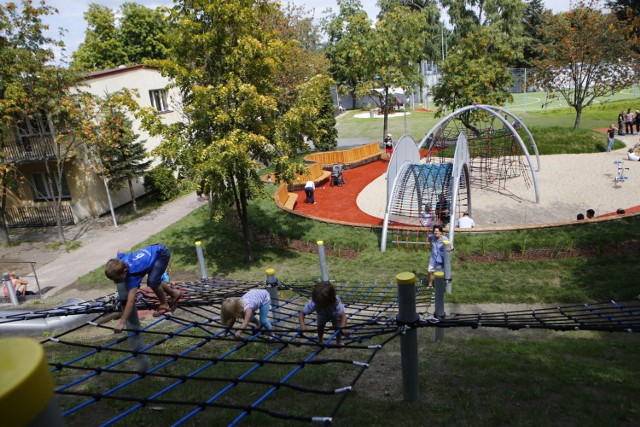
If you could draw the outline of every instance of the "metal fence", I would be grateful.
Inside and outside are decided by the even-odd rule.
[[[5,219],[8,227],[37,227],[52,226],[56,225],[56,216],[53,207],[49,206],[41,206],[37,207],[23,207],[7,208],[5,211]],[[61,219],[62,225],[70,225],[74,224],[74,219],[71,207],[64,204],[61,208]]]

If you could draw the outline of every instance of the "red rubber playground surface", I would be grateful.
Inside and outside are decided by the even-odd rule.
[[[315,189],[315,204],[304,203],[305,197],[304,191],[294,191],[299,195],[294,209],[294,213],[314,219],[341,224],[361,226],[368,226],[381,227],[383,223],[382,219],[370,215],[361,211],[357,205],[357,198],[360,192],[375,179],[385,173],[388,165],[386,161],[379,160],[353,169],[345,170],[343,174],[346,183],[340,187],[331,187],[328,181]],[[640,205],[625,208],[625,213],[640,213]],[[616,211],[597,216],[602,217],[616,216]]]
[[[336,223],[369,226],[382,226],[383,220],[367,214],[359,209],[356,201],[359,193],[376,178],[386,172],[388,163],[383,161],[376,161],[366,165],[343,171],[343,177],[347,182],[340,187],[329,185],[329,181],[322,185],[317,187],[314,194],[316,203],[312,204],[304,203],[305,197],[304,191],[295,191],[298,197],[294,212],[310,218],[314,218]]]

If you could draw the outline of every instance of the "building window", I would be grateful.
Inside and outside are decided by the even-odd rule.
[[[167,101],[167,91],[164,89],[157,89],[155,90],[150,90],[149,93],[151,105],[159,111],[164,112],[169,111],[169,107]]]
[[[51,180],[52,184],[51,186],[53,193],[49,191],[49,187],[46,173],[32,173],[32,179],[35,196],[35,201],[49,200],[58,195],[58,189],[54,179]],[[71,197],[66,179],[63,175],[62,184],[62,199],[71,199]]]

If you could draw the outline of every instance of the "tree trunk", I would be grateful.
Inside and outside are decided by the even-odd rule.
[[[243,182],[241,177],[236,177],[230,176],[229,181],[232,187],[236,206],[237,213],[241,223],[243,238],[244,261],[247,265],[253,263],[251,240],[247,208],[247,197],[248,185],[244,182]]]
[[[2,197],[0,203],[0,241],[4,247],[8,247],[10,243],[10,239],[5,217],[6,202],[7,186],[6,182],[3,182],[2,189]]]
[[[0,242],[1,242],[3,246],[8,247],[10,243],[10,239],[8,230],[4,216],[4,210],[3,210],[1,215],[0,216]]]
[[[574,125],[574,129],[578,129],[580,125],[582,108],[580,107],[576,107],[576,117]]]
[[[132,202],[132,206],[133,212],[137,212],[137,207],[135,193],[133,187],[132,180],[130,179],[128,179],[128,187],[129,185],[130,194]]]
[[[240,216],[242,227],[243,239],[244,257],[244,261],[246,264],[250,264],[253,262],[252,251],[251,238],[250,233],[249,222],[247,212],[247,201],[245,197],[241,193],[241,204],[243,205],[242,212]]]
[[[388,124],[389,105],[388,94],[389,90],[387,86],[385,86],[384,91],[383,113],[383,134],[382,138],[383,142],[387,134]]]

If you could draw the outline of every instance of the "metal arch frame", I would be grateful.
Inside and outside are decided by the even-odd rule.
[[[452,196],[452,200],[450,208],[451,212],[456,212],[457,206],[459,189],[461,177],[464,175],[466,178],[467,199],[469,204],[469,210],[471,210],[471,204],[469,176],[469,154],[465,134],[461,132],[458,138],[456,146],[456,153],[454,157],[453,167],[451,171],[451,179],[449,185]],[[383,223],[380,248],[381,252],[386,252],[387,238],[391,205],[394,200],[399,177],[404,177],[408,168],[414,164],[416,164],[406,160],[397,170],[392,186],[390,187],[392,191],[388,194]],[[453,246],[454,241],[454,215],[451,215],[449,225],[449,240]]]
[[[452,193],[450,211],[451,212],[449,226],[449,239],[452,247],[454,243],[455,229],[455,222],[454,215],[457,211],[460,183],[462,176],[466,177],[465,187],[467,192],[468,209],[471,216],[473,216],[472,209],[472,201],[470,192],[469,165],[470,159],[466,136],[462,131],[458,136],[453,164],[451,186],[450,193]]]
[[[383,228],[381,238],[381,242],[380,249],[382,253],[386,251],[387,236],[389,219],[391,204],[393,200],[393,193],[395,193],[398,180],[400,176],[404,176],[406,170],[412,163],[405,161],[398,169],[394,178],[393,177],[392,194],[388,195],[387,200],[383,222]]]
[[[480,109],[488,112],[499,119],[510,131],[516,138],[526,158],[531,171],[534,188],[536,203],[540,202],[540,191],[536,171],[540,171],[540,159],[537,147],[533,138],[529,130],[519,118],[511,113],[499,107],[484,105],[470,105],[462,108],[452,113],[444,118],[433,127],[422,139],[419,144],[418,149],[422,148],[426,142],[430,140],[435,131],[439,129],[444,123],[466,111]],[[534,169],[533,162],[527,148],[519,134],[515,130],[513,126],[496,111],[502,112],[517,120],[525,130],[532,142],[536,156],[538,169]],[[435,141],[431,140],[428,149],[431,149]]]

